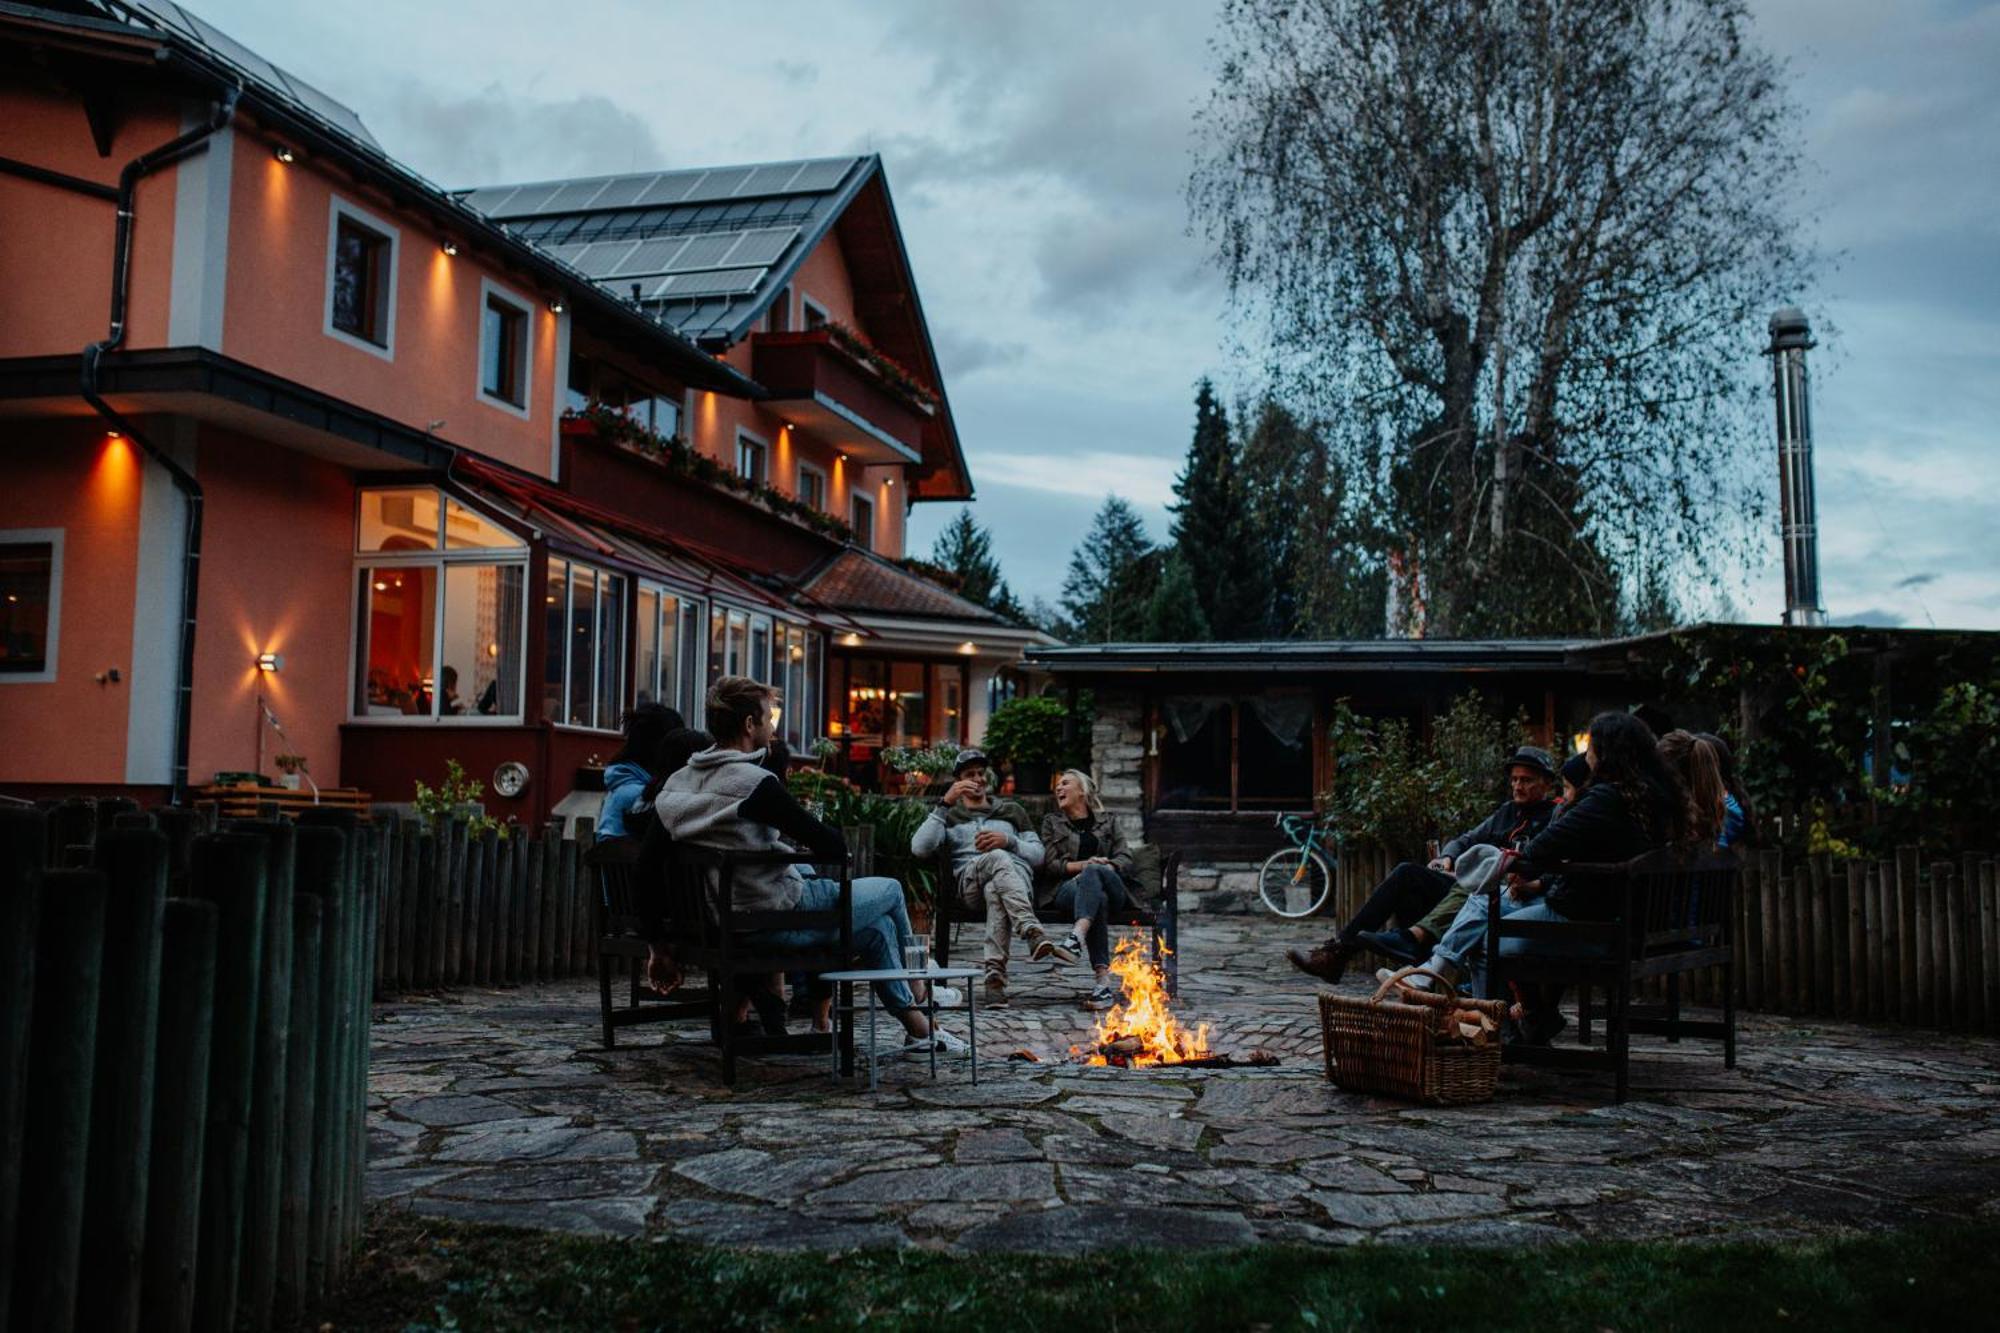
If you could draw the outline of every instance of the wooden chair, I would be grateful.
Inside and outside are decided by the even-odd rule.
[[[1629,1041],[1633,1034],[1720,1039],[1726,1068],[1735,1067],[1736,1039],[1733,934],[1740,870],[1734,854],[1716,851],[1690,858],[1662,850],[1616,866],[1571,866],[1563,873],[1573,880],[1588,878],[1610,899],[1616,915],[1606,921],[1531,922],[1501,917],[1497,902],[1490,903],[1486,941],[1488,998],[1509,997],[1510,984],[1577,985],[1583,1010],[1579,1033],[1586,1048],[1508,1046],[1504,1057],[1510,1062],[1573,1068],[1608,1068],[1614,1072],[1616,1101],[1625,1102],[1629,1091]],[[1722,968],[1722,1021],[1684,1020],[1679,1009],[1679,976],[1711,967]],[[1597,986],[1605,991],[1605,1048],[1588,1048],[1591,992]],[[1659,1006],[1634,1004],[1634,992],[1641,981],[1664,979],[1667,1000]],[[1536,952],[1502,955],[1505,940],[1533,941]],[[1501,890],[1497,884],[1487,891],[1495,900]]]
[[[665,884],[646,886],[636,882],[640,840],[626,838],[593,845],[585,854],[585,863],[595,871],[599,888],[596,912],[602,1042],[605,1049],[614,1049],[617,1028],[711,1016],[714,1010],[714,997],[709,989],[679,988],[667,999],[648,998],[652,993],[642,988],[644,966],[650,952],[648,926],[652,913],[647,894],[665,895]],[[627,1006],[614,1007],[612,976],[615,959],[625,958],[630,982]]]
[[[667,913],[669,946],[683,969],[700,969],[710,976],[715,1037],[720,1047],[723,1083],[733,1085],[739,1056],[828,1053],[838,1049],[842,1074],[852,1074],[854,1062],[853,1023],[836,1022],[834,1033],[789,1033],[783,1036],[737,1033],[734,1018],[739,1001],[750,992],[741,984],[745,978],[794,971],[818,973],[852,968],[856,960],[852,930],[852,882],[845,857],[833,865],[806,853],[721,851],[676,844],[667,860]],[[747,867],[818,864],[840,882],[837,904],[826,911],[745,911],[733,905],[734,877]],[[827,932],[827,943],[786,950],[755,938],[758,933],[781,930],[814,930]]]
[[[1150,931],[1150,956],[1162,964],[1169,995],[1177,995],[1178,948],[1177,909],[1179,851],[1160,848],[1157,854],[1157,878],[1149,874],[1155,848],[1145,846],[1135,852],[1135,865],[1142,895],[1149,881],[1158,888],[1157,907],[1149,910],[1133,897],[1124,908],[1106,913],[1106,925],[1121,927],[1147,927]],[[936,857],[933,955],[941,965],[949,966],[953,927],[964,922],[985,925],[986,909],[967,906],[959,893],[948,849],[941,849]],[[1049,925],[1068,925],[1072,922],[1038,900],[1036,904],[1037,919]]]

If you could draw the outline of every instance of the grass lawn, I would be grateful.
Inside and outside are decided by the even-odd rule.
[[[2000,1224],[1983,1223],[1798,1245],[1603,1243],[1509,1251],[1368,1245],[1332,1251],[1278,1246],[1202,1254],[1108,1254],[1074,1259],[1014,1256],[956,1257],[926,1252],[780,1255],[713,1249],[679,1243],[589,1239],[431,1221],[389,1211],[375,1217],[356,1273],[338,1301],[314,1314],[306,1328],[583,1330],[821,1328],[960,1330],[1060,1327],[1090,1330],[1428,1328],[1564,1330],[1568,1329],[1957,1327],[1983,1321]]]

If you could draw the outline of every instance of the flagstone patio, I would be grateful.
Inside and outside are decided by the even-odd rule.
[[[1217,1247],[1263,1240],[1342,1244],[1367,1240],[1542,1244],[1577,1238],[1784,1238],[2000,1213],[2000,1041],[1749,1015],[1737,1071],[1725,1071],[1713,1045],[1635,1042],[1632,1101],[1611,1106],[1607,1078],[1507,1069],[1494,1104],[1458,1109],[1421,1108],[1340,1092],[1323,1077],[1312,985],[1286,968],[1279,950],[1313,933],[1264,918],[1187,923],[1179,1013],[1213,1025],[1212,1045],[1239,1057],[1258,1047],[1281,1057],[1275,1069],[1125,1071],[1055,1063],[1094,1021],[1076,1002],[1086,969],[1017,971],[1013,1005],[979,1016],[980,1084],[972,1086],[966,1062],[888,1061],[879,1093],[831,1077],[825,1061],[802,1058],[744,1062],[736,1089],[724,1089],[705,1031],[690,1025],[636,1029],[610,1053],[598,1047],[594,985],[575,983],[416,997],[376,1006],[371,1085],[370,1200],[460,1220],[788,1249],[907,1246],[1060,1252],[1114,1245]]]

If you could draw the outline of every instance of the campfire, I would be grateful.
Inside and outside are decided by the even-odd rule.
[[[1168,1066],[1220,1067],[1243,1063],[1262,1066],[1278,1062],[1264,1051],[1253,1051],[1245,1061],[1210,1051],[1208,1024],[1189,1029],[1174,1015],[1159,962],[1151,958],[1139,938],[1129,937],[1118,942],[1109,967],[1122,984],[1124,999],[1102,1017],[1089,1043],[1071,1046],[1070,1059],[1093,1066],[1144,1067]]]

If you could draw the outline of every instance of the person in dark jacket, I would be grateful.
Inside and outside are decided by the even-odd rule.
[[[1551,877],[1566,865],[1618,865],[1659,847],[1689,845],[1697,823],[1686,791],[1660,753],[1650,729],[1633,714],[1606,712],[1591,721],[1586,757],[1592,771],[1576,802],[1520,850],[1499,903],[1503,916],[1532,921],[1602,920],[1612,907],[1604,884],[1591,876],[1567,873],[1557,881]],[[1482,949],[1491,899],[1485,893],[1469,899],[1423,966],[1454,984],[1471,973],[1476,989],[1483,989]],[[1545,1008],[1523,1016],[1523,1028],[1533,1040],[1545,1041],[1561,1023]],[[1532,941],[1504,941],[1508,953],[1524,951]],[[1412,984],[1429,985],[1428,977],[1412,977]]]
[[[646,984],[658,994],[668,994],[679,986],[683,975],[671,952],[667,937],[665,873],[672,841],[652,805],[665,781],[682,768],[694,754],[710,748],[715,743],[706,731],[682,726],[661,737],[648,764],[654,776],[642,794],[640,806],[628,816],[628,832],[644,824],[634,876],[644,917],[642,924],[650,945],[645,974]]]
[[[1075,924],[1059,946],[1071,955],[1087,954],[1096,978],[1088,1003],[1106,1007],[1117,1000],[1117,987],[1110,974],[1110,945],[1106,914],[1126,907],[1131,900],[1124,879],[1133,872],[1133,859],[1118,824],[1105,811],[1092,777],[1074,768],[1063,773],[1055,786],[1056,807],[1043,818],[1040,833],[1044,857],[1036,873],[1039,900],[1070,918]]]
[[[634,812],[654,774],[647,766],[664,735],[684,728],[682,715],[670,707],[651,703],[639,705],[625,714],[624,743],[604,771],[605,794],[596,829],[597,842],[608,842],[628,836],[627,817]]]
[[[1464,898],[1455,870],[1458,860],[1475,846],[1518,847],[1545,829],[1555,808],[1548,793],[1557,776],[1550,754],[1537,746],[1522,746],[1503,762],[1510,797],[1483,822],[1451,839],[1426,867],[1410,862],[1399,863],[1340,931],[1309,952],[1289,950],[1286,957],[1299,971],[1337,985],[1355,949],[1365,946],[1408,962],[1425,956]],[[1424,922],[1447,906],[1451,908],[1440,921]],[[1393,920],[1399,929],[1386,930]]]

